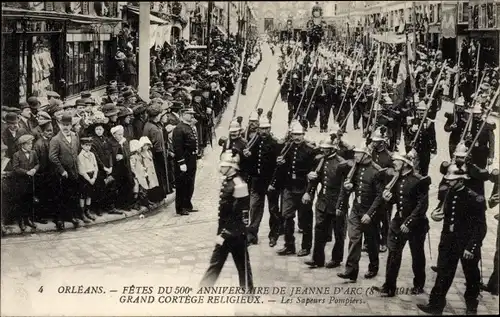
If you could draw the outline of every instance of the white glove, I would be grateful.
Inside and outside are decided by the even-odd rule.
[[[185,164],[181,164],[183,165],[180,165],[180,169],[182,172],[186,172],[187,170],[187,166]]]
[[[216,245],[222,245],[224,242],[224,238],[223,238],[219,235],[217,235],[215,241]]]
[[[318,176],[316,172],[312,171],[313,172],[308,173],[308,179],[311,180],[315,180]]]
[[[206,111],[206,113],[210,115],[211,113],[212,115],[212,109],[211,108],[207,108]]]
[[[116,156],[116,160],[119,161],[123,159],[123,155],[121,154],[117,154]]]

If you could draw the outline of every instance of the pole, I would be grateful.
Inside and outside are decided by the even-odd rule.
[[[230,15],[231,1],[228,1],[227,8],[227,38],[228,42],[229,42],[230,32]],[[227,48],[229,52],[229,43],[228,44]]]
[[[149,45],[150,31],[150,2],[140,2],[139,7],[139,65],[138,88],[138,95],[145,101],[149,101],[150,70],[150,49]]]
[[[207,31],[207,60],[206,58],[207,69],[209,68],[209,64],[211,49],[211,29],[212,17],[213,5],[213,1],[208,1],[208,12]]]
[[[415,58],[414,62],[416,62],[417,53],[417,47],[416,42],[417,44],[416,26],[417,26],[416,19],[416,14],[415,1],[413,1],[412,4],[412,9],[413,33],[414,37],[413,46],[413,51]]]

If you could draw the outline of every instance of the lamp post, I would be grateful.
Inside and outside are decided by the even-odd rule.
[[[207,69],[209,68],[209,64],[211,48],[211,37],[212,17],[213,5],[213,1],[208,1],[208,12],[207,31],[207,57],[206,61],[207,65]]]

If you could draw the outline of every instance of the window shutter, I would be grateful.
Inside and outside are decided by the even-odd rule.
[[[458,22],[460,23],[464,22],[463,17],[463,13],[464,3],[460,2],[459,1],[458,10]]]
[[[54,3],[50,1],[48,1],[44,3],[45,5],[45,6],[44,10],[47,11],[54,11]]]
[[[89,11],[90,11],[89,8],[89,2],[85,1],[83,1],[82,3],[81,1],[81,6],[82,10],[81,14],[85,15],[89,15],[90,14]]]

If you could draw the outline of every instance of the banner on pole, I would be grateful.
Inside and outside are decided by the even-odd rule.
[[[443,38],[456,38],[456,15],[457,13],[455,4],[451,5],[443,5],[442,13],[442,17],[441,28]]]

